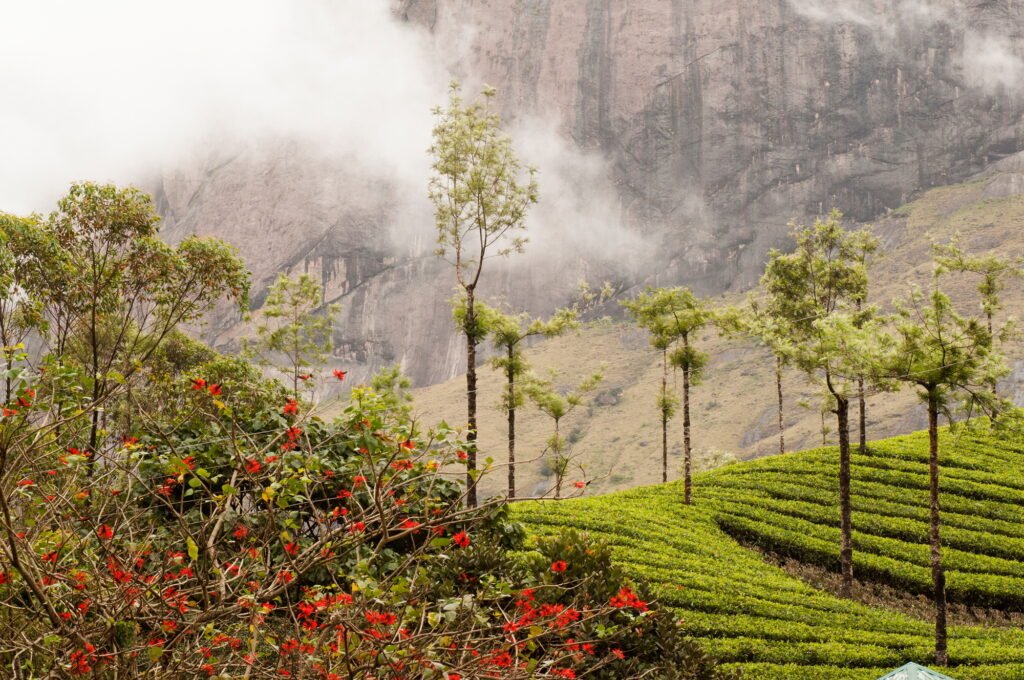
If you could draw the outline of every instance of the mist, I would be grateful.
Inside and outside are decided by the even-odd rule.
[[[172,7],[124,0],[41,0],[29,3],[4,3],[0,8],[0,85],[7,103],[0,111],[0,145],[5,161],[0,169],[0,209],[17,212],[47,209],[72,180],[89,179],[127,183],[183,162],[201,150],[264,139],[287,138],[312,146],[325,155],[355,161],[368,172],[422,187],[429,164],[425,151],[430,142],[431,107],[443,103],[448,75],[434,55],[428,36],[394,20],[386,3],[365,1],[183,0]]]
[[[988,94],[1010,93],[1015,94],[1024,92],[1024,58],[1008,31],[1017,30],[1024,15],[1013,17],[1014,9],[1005,8],[1006,16],[986,27],[979,22],[970,20],[971,13],[983,11],[981,7],[971,7],[962,0],[888,0],[789,0],[793,9],[806,18],[819,23],[856,25],[870,30],[878,37],[880,46],[886,49],[899,49],[895,39],[899,30],[925,31],[944,23],[963,37],[959,62],[965,87],[979,89]]]

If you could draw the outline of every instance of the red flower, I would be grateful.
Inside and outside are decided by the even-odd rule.
[[[418,529],[422,524],[411,519],[406,519],[401,523],[400,528],[408,530],[413,529]]]
[[[255,474],[259,472],[261,468],[261,464],[258,460],[254,459],[249,459],[245,461],[245,467],[247,472],[251,474]]]
[[[294,416],[298,414],[299,410],[298,403],[294,398],[289,398],[282,410],[285,415],[290,415]]]
[[[18,481],[16,485],[23,487],[32,486],[36,483],[32,480],[28,479],[23,479],[19,481]]]
[[[102,524],[97,528],[96,532],[98,537],[102,540],[111,540],[114,535],[113,529],[107,524]]]
[[[585,488],[587,486],[586,482],[582,481],[576,481],[574,484],[576,488],[581,489]]]
[[[365,523],[361,521],[357,521],[352,525],[348,528],[349,533],[357,533],[361,532],[365,530]]]
[[[562,573],[566,571],[568,566],[566,562],[561,560],[557,560],[551,564],[551,568],[552,572],[557,573]]]
[[[246,538],[248,534],[249,530],[244,526],[240,525],[234,530],[233,534],[234,538],[238,540],[242,540]]]
[[[18,405],[24,408],[28,408],[31,407],[31,402],[24,397],[18,397],[17,400]]]
[[[192,389],[198,391],[202,391],[206,389],[207,385],[206,381],[201,378],[193,378],[191,381],[191,385]]]
[[[209,395],[216,397],[222,395],[222,390],[220,384],[211,384],[208,389]]]
[[[414,449],[415,445],[413,441],[408,439],[400,444],[401,448],[410,451]]]
[[[617,648],[613,648],[610,653],[618,659],[621,660],[625,659],[625,653],[621,649]]]
[[[138,444],[139,441],[138,438],[131,436],[123,436],[122,442],[124,446],[132,446]]]
[[[452,541],[461,548],[467,548],[471,544],[471,540],[469,535],[464,531],[460,531],[452,537]]]
[[[458,459],[464,461],[468,459],[468,455],[466,452],[462,451],[457,451],[457,455]]]
[[[300,549],[298,544],[294,542],[289,542],[284,545],[285,552],[292,556],[298,555]]]
[[[336,368],[333,372],[334,377],[339,381],[343,381],[347,375],[347,372]]]
[[[10,408],[4,407],[2,410],[3,417],[9,417],[17,415],[18,411]]]

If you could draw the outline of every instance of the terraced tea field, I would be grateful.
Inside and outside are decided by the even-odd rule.
[[[928,662],[934,628],[928,621],[842,599],[817,589],[765,561],[757,553],[738,544],[733,536],[809,563],[833,568],[838,562],[836,450],[821,449],[733,465],[697,477],[694,507],[684,507],[678,483],[559,503],[534,503],[517,506],[518,516],[539,534],[569,526],[590,532],[615,546],[616,558],[635,575],[649,581],[658,600],[680,611],[691,633],[729,666],[742,668],[748,678],[760,680],[871,680],[908,661]],[[951,600],[1013,611],[1024,607],[1024,442],[961,430],[943,433],[944,538]],[[913,593],[928,592],[926,437],[920,433],[872,443],[868,456],[855,455],[853,473],[855,566],[858,578],[886,582]],[[954,625],[950,632],[950,673],[959,680],[1024,680],[1024,629]]]

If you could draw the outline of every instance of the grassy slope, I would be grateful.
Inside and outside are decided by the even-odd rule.
[[[587,468],[588,477],[597,479],[590,489],[601,492],[660,482],[660,436],[655,403],[660,377],[659,359],[643,334],[624,324],[603,323],[572,335],[539,344],[529,351],[529,358],[540,373],[559,367],[568,383],[606,363],[606,379],[600,403],[571,416],[562,431],[578,430],[575,446]],[[1005,195],[1009,181],[1018,176],[997,174],[970,183],[934,189],[874,226],[884,246],[874,268],[873,299],[883,303],[905,293],[909,282],[925,283],[930,271],[930,242],[946,240],[959,230],[970,251],[1018,255],[1024,245],[1024,194]],[[773,453],[777,448],[773,364],[764,352],[741,342],[720,340],[709,333],[701,340],[712,355],[705,382],[693,391],[694,446],[700,456],[715,461]],[[871,437],[888,436],[924,427],[924,415],[913,393],[906,391],[898,395],[880,395],[869,398],[869,424]],[[791,372],[786,378],[788,448],[797,450],[822,443],[818,410],[799,407],[801,398],[815,402],[816,391],[800,376]],[[486,367],[481,372],[481,443],[486,453],[501,462],[505,455],[504,415],[497,408],[501,387],[500,377]],[[464,379],[460,378],[416,391],[419,413],[425,423],[443,418],[454,424],[465,422]],[[519,418],[519,459],[535,458],[543,448],[550,426],[537,412],[526,407]],[[550,488],[542,460],[519,465],[522,492],[537,492]],[[680,417],[670,424],[671,477],[678,477],[682,435]],[[1024,311],[1024,288],[1012,283],[1006,297],[1006,311],[1020,317]],[[958,281],[959,300],[973,309],[973,281]],[[504,470],[498,470],[483,483],[485,493],[503,489]]]
[[[658,599],[680,611],[691,633],[728,664],[745,669],[746,677],[762,680],[829,680],[835,678],[871,680],[909,660],[927,662],[934,632],[930,622],[833,597],[764,562],[756,553],[738,544],[721,527],[740,530],[769,547],[783,551],[807,550],[802,556],[829,565],[837,560],[835,451],[825,449],[733,465],[699,476],[693,508],[683,506],[678,482],[567,502],[538,502],[516,506],[520,517],[538,534],[572,525],[613,543],[617,557],[631,572],[652,582]],[[943,435],[950,587],[954,597],[974,603],[1005,603],[1024,597],[1024,569],[1017,553],[1022,547],[1024,480],[1019,473],[1024,441],[1007,442],[979,435]],[[921,433],[876,443],[869,457],[855,459],[854,479],[855,525],[860,574],[919,586],[924,536],[925,437]],[[950,660],[957,680],[1011,680],[1024,678],[1024,630],[958,626],[951,629]]]

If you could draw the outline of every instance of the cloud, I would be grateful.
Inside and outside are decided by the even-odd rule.
[[[970,31],[965,36],[963,65],[965,78],[971,85],[978,86],[989,92],[996,92],[1003,90],[1010,92],[1020,91],[1024,83],[1024,59],[1014,51],[1014,45],[1009,37]]]
[[[121,0],[38,0],[0,4],[0,86],[6,103],[0,110],[0,210],[47,209],[70,181],[83,178],[128,182],[148,172],[174,166],[195,151],[233,142],[284,137],[310,143],[323,153],[353,159],[368,170],[400,181],[419,182],[427,171],[432,106],[443,102],[448,75],[435,55],[428,35],[393,19],[387,2],[360,0],[180,0],[172,5]]]

